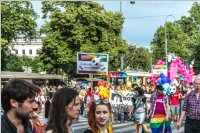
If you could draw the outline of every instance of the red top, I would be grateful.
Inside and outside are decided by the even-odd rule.
[[[176,93],[172,95],[171,101],[171,105],[179,105],[180,103],[179,96],[181,93],[182,92],[178,91]]]

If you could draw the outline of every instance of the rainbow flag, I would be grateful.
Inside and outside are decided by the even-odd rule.
[[[152,132],[153,133],[172,133],[171,127],[170,125],[170,121],[165,121],[165,114],[154,114],[154,115],[153,119],[152,117],[150,121],[150,125]]]

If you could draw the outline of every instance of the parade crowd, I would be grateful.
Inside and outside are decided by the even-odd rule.
[[[72,123],[78,122],[80,116],[87,118],[89,127],[84,133],[113,133],[112,124],[119,123],[124,123],[128,121],[134,121],[133,126],[136,126],[136,132],[139,133],[147,132],[158,133],[172,133],[171,125],[174,124],[178,130],[183,124],[183,120],[185,120],[184,127],[184,133],[199,133],[200,129],[200,75],[197,75],[192,83],[188,84],[179,84],[174,91],[169,94],[163,93],[163,87],[160,85],[152,86],[144,85],[140,86],[136,84],[129,85],[113,85],[106,81],[101,81],[106,89],[108,94],[101,94],[100,86],[98,85],[92,88],[85,86],[74,86],[68,87],[64,85],[54,86],[34,85],[21,79],[13,79],[1,89],[1,105],[2,109],[1,122],[1,132],[4,133],[74,133]],[[125,92],[132,95],[127,98],[127,104],[118,104],[123,102]],[[149,130],[145,124],[150,123],[150,128]],[[112,91],[114,95],[110,95]]]

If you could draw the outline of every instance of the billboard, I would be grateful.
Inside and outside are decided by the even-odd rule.
[[[108,71],[108,54],[92,53],[77,53],[77,74],[88,74],[103,75],[107,75]]]
[[[152,65],[152,70],[153,74],[158,75],[161,73],[162,73],[166,75],[167,75],[167,72],[166,65]]]

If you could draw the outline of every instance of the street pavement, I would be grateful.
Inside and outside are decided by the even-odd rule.
[[[136,127],[134,123],[135,122],[130,122],[129,120],[129,122],[114,124],[113,125],[113,133],[136,133]],[[87,119],[81,116],[79,117],[79,121],[72,124],[72,127],[75,133],[83,133],[85,129],[86,130],[88,128],[88,124]],[[182,126],[178,131],[175,126],[176,124],[175,122],[172,126],[171,124],[172,129],[172,133],[184,133],[184,129]],[[150,129],[150,125],[151,124],[147,123],[146,124],[150,131],[150,133],[152,133]]]
[[[129,121],[128,122],[122,123],[113,124],[113,133],[136,133],[136,124],[133,123],[135,122]],[[77,122],[73,122],[72,127],[74,131],[74,133],[83,133],[88,127],[88,123],[87,118],[85,118],[81,115],[79,115],[79,120]],[[172,132],[173,133],[184,133],[184,127],[181,127],[178,131],[175,126],[176,125],[176,121],[174,124],[171,124]],[[40,115],[42,120],[45,121],[44,117],[44,113],[43,111]],[[150,128],[150,124],[148,123],[146,123],[147,126],[150,132],[148,133],[152,133]]]

